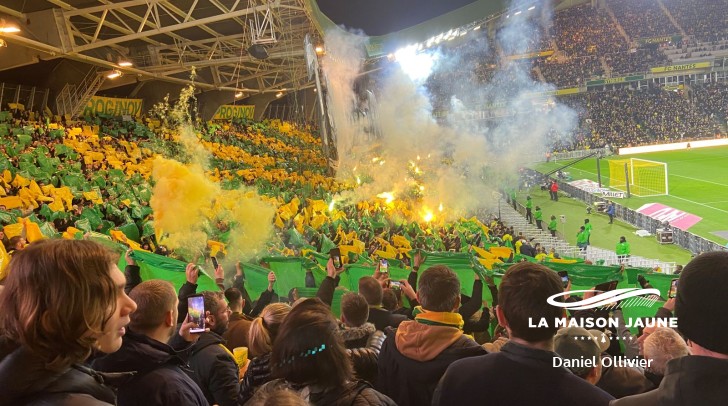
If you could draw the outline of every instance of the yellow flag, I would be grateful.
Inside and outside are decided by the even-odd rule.
[[[0,244],[0,281],[2,281],[7,275],[7,267],[10,260],[10,255],[7,253],[3,244]]]

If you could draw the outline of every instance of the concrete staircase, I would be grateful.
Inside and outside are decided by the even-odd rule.
[[[619,22],[614,13],[605,1],[603,4],[604,5],[604,9],[608,14],[617,28],[619,33],[622,35],[628,44],[631,44],[632,42],[631,38],[629,37]]]
[[[680,26],[671,13],[664,4],[661,0],[656,0],[659,5],[661,9],[668,17],[671,22],[679,31],[683,37],[687,35],[686,34],[682,27]]]
[[[536,75],[540,82],[546,83],[546,80],[541,71],[539,66],[537,65],[535,65],[533,69],[533,70],[536,74]]]
[[[600,55],[599,60],[601,65],[605,73],[606,78],[607,77],[611,77],[611,68],[607,63],[604,57]]]

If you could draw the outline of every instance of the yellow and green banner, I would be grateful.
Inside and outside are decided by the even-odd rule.
[[[523,54],[511,55],[507,57],[510,60],[528,59],[532,59],[540,57],[546,57],[550,56],[554,54],[554,50],[547,50],[545,51],[535,52]]]
[[[640,45],[659,44],[669,42],[676,42],[681,40],[683,36],[677,35],[669,35],[665,36],[659,36],[655,37],[643,38],[638,41]]]
[[[577,87],[574,87],[570,88],[564,88],[556,90],[556,95],[560,96],[563,95],[567,95],[580,93],[580,89]]]
[[[587,81],[586,86],[594,86],[612,84],[624,83],[642,80],[644,79],[644,75],[634,75],[630,76],[601,79],[597,80]]]
[[[253,105],[221,105],[218,109],[213,117],[213,120],[224,120],[228,121],[234,119],[239,119],[243,118],[248,119],[253,119],[255,106]]]
[[[134,117],[140,117],[142,112],[143,100],[139,99],[114,98],[98,96],[93,96],[84,109],[82,114],[83,116],[92,115],[103,115],[119,117],[127,115]]]
[[[698,69],[709,68],[713,65],[711,61],[702,62],[692,63],[677,65],[666,66],[653,68],[651,70],[652,73],[657,73],[679,71],[691,70]]]

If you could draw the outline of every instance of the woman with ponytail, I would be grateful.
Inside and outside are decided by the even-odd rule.
[[[251,398],[257,388],[271,380],[270,366],[269,364],[273,343],[277,335],[279,327],[292,308],[288,305],[283,303],[273,303],[266,306],[262,311],[259,316],[252,321],[249,332],[249,353],[252,359],[244,376],[241,382],[239,396],[239,404],[241,405]]]

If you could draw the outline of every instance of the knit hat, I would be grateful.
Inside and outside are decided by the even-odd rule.
[[[610,342],[608,336],[600,331],[596,330],[589,330],[579,327],[566,327],[558,330],[554,338],[554,351],[563,358],[568,359],[583,359],[600,358],[602,352],[609,348]],[[585,367],[573,367],[568,368],[577,375],[581,375],[587,372],[591,368]]]
[[[675,313],[677,320],[678,328],[686,338],[709,350],[723,354],[728,354],[728,313],[726,309],[728,305],[728,298],[715,289],[728,286],[728,252],[715,251],[702,254],[696,257],[685,266],[680,276],[676,298]]]

